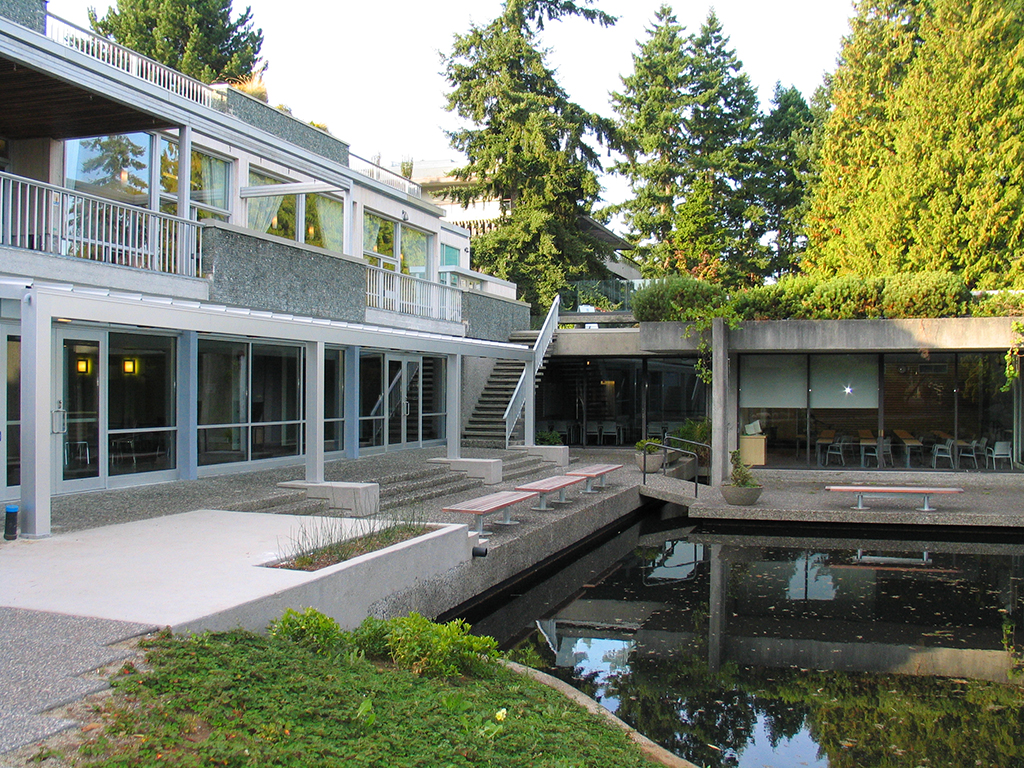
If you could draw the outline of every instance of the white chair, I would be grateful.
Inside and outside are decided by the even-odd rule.
[[[958,465],[968,458],[974,462],[974,468],[978,469],[977,453],[979,442],[980,441],[974,440],[967,446],[963,447],[959,450],[957,461]]]
[[[987,445],[988,441],[988,437],[983,437],[977,444],[975,451],[984,460],[986,469],[987,469],[988,465]]]
[[[932,448],[932,467],[936,468],[938,459],[948,459],[950,463],[950,469],[954,468],[953,445],[954,441],[951,439],[934,444]]]
[[[895,465],[892,448],[892,439],[888,437],[882,439],[882,457],[883,463],[886,459],[889,463],[889,467]]]
[[[825,458],[825,465],[829,465],[829,457],[834,455],[839,457],[843,466],[845,466],[845,451],[846,447],[852,445],[852,438],[847,435],[841,435],[834,440],[827,448]]]
[[[1012,468],[1012,464],[1011,441],[996,441],[993,446],[987,450],[987,457],[992,458],[993,469],[997,468],[997,461],[1000,459],[1006,459],[1009,467]]]

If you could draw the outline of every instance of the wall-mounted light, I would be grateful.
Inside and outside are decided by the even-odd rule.
[[[76,363],[77,372],[81,374],[88,374],[90,366],[88,358],[79,358]]]
[[[137,360],[132,358],[124,358],[123,363],[123,370],[124,374],[128,375],[132,375],[136,374],[137,370]]]
[[[312,225],[308,227],[307,232],[307,237],[309,238],[313,238],[315,233],[315,229]]]
[[[404,221],[408,221],[409,217],[408,213],[404,210],[403,210],[401,216],[402,214],[402,220]]]

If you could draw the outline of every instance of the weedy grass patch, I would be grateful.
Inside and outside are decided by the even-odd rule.
[[[481,766],[562,768],[612,765],[623,767],[652,765],[623,734],[550,689],[487,660],[491,646],[484,641],[482,660],[453,675],[449,667],[422,674],[367,655],[355,642],[360,633],[347,633],[336,643],[330,629],[308,612],[291,617],[288,631],[264,636],[242,631],[186,637],[160,636],[147,642],[149,672],[130,669],[114,683],[116,692],[102,714],[103,725],[80,747],[78,757],[84,764],[100,766],[395,766]],[[472,647],[459,624],[423,631],[422,616],[403,623],[376,622],[361,633],[368,647],[392,649],[386,638],[417,632],[422,644],[438,638],[445,646]],[[294,642],[307,634],[296,617],[305,618],[306,628],[325,643]]]

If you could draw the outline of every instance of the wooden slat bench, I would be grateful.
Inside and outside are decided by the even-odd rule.
[[[857,506],[852,509],[865,510],[870,509],[862,504],[865,497],[872,498],[892,497],[907,494],[915,494],[923,497],[923,506],[917,511],[935,511],[936,508],[930,505],[930,495],[963,493],[963,488],[943,487],[878,486],[866,486],[851,485],[847,486],[825,486],[826,491],[835,492],[853,493],[857,495]]]
[[[515,491],[522,491],[535,492],[539,494],[539,504],[531,509],[535,511],[547,511],[551,508],[547,504],[547,496],[557,491],[559,495],[557,501],[552,503],[566,503],[565,492],[566,488],[584,481],[586,478],[582,476],[559,475],[546,478],[521,485],[516,487]]]
[[[577,476],[586,478],[586,486],[583,493],[594,493],[599,492],[593,488],[593,483],[594,479],[599,479],[600,483],[599,488],[605,488],[605,476],[611,472],[622,468],[623,465],[615,464],[595,464],[581,467],[572,471],[566,472],[566,476]]]
[[[510,507],[518,503],[532,498],[539,495],[535,492],[511,491],[502,491],[462,502],[442,509],[443,512],[454,512],[477,515],[477,525],[475,530],[479,534],[483,535],[483,520],[486,515],[499,511],[503,512],[503,518],[500,524],[509,525],[517,524],[510,517]]]

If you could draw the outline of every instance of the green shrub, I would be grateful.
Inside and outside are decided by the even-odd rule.
[[[631,304],[634,316],[639,322],[684,321],[722,315],[727,305],[727,294],[721,286],[698,280],[687,275],[672,275],[660,280],[655,281],[634,293],[631,299]]]
[[[637,442],[635,446],[636,452],[646,454],[654,454],[660,451],[661,449],[658,444],[658,441],[644,439]]]
[[[1024,292],[1004,291],[1000,291],[988,294],[982,294],[975,298],[972,307],[972,315],[980,317],[1017,317],[1024,316]]]
[[[535,444],[540,445],[557,446],[562,445],[561,435],[556,431],[540,431],[535,433]]]
[[[470,626],[460,619],[444,624],[435,623],[413,611],[407,616],[390,620],[387,644],[393,661],[398,665],[409,669],[416,674],[425,675],[452,676],[465,672],[481,673],[487,660],[495,658],[499,655],[495,638],[470,635]]]
[[[961,276],[953,273],[927,272],[897,274],[887,277],[882,294],[882,309],[885,317],[890,319],[955,317],[964,315],[971,298],[969,289]]]
[[[388,621],[369,616],[368,615],[352,633],[352,643],[369,658],[385,659],[390,656],[388,644],[388,634],[390,630],[390,625]]]
[[[340,651],[345,643],[345,634],[334,619],[312,608],[307,608],[304,612],[300,613],[288,608],[279,620],[270,624],[269,629],[270,636],[285,638],[306,647],[321,655],[331,655]]]
[[[730,452],[730,458],[732,466],[731,477],[732,485],[736,487],[759,487],[760,485],[754,477],[749,468],[741,459],[741,453],[738,449]]]
[[[816,278],[807,276],[791,276],[769,285],[758,286],[736,293],[732,301],[733,310],[739,320],[781,320],[807,317],[808,311],[805,304],[807,299],[816,289],[821,281]]]
[[[881,296],[885,281],[881,278],[870,278],[864,279],[853,276],[842,276],[819,282],[803,301],[806,311],[805,316],[810,319],[872,319],[881,317]]]

